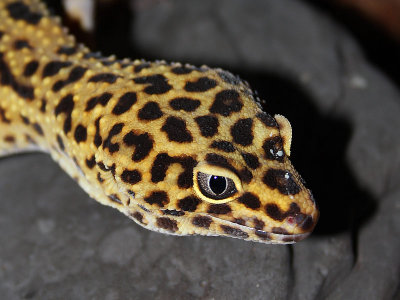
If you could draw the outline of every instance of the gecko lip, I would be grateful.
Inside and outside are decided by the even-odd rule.
[[[255,242],[277,244],[288,244],[295,243],[307,237],[311,232],[311,231],[303,233],[296,234],[286,233],[275,233],[256,229],[256,228],[238,224],[230,221],[224,220],[220,218],[212,216],[213,219],[218,220],[218,222],[224,225],[228,225],[236,229],[238,229],[248,234],[248,238],[244,238],[236,235],[236,238],[240,238],[250,240]],[[235,237],[234,235],[230,237]]]
[[[228,226],[234,230],[238,230],[236,236],[235,234],[231,235],[227,234],[223,235],[229,237],[242,239],[250,241],[268,244],[290,244],[295,243],[302,240],[308,236],[312,231],[300,234],[280,233],[275,233],[256,229],[256,228],[238,224],[236,223],[203,213],[194,213],[194,215],[201,216],[206,216],[212,218],[219,226],[223,225]],[[149,212],[150,212],[156,216],[164,216],[165,214],[164,210],[159,209],[149,210],[146,208],[139,206]],[[207,235],[212,236],[222,236],[215,230],[210,230]],[[177,217],[179,215],[171,215]],[[182,212],[181,210],[176,212]]]
[[[180,217],[180,213],[187,214],[187,213],[199,216],[205,216],[210,217],[218,224],[228,226],[231,228],[239,230],[238,232],[246,235],[245,236],[238,234],[237,236],[226,234],[226,236],[262,243],[271,244],[291,244],[302,240],[309,236],[316,223],[318,218],[313,215],[306,217],[297,219],[297,223],[292,224],[294,229],[303,226],[306,222],[310,223],[310,219],[312,226],[304,233],[291,234],[290,232],[286,233],[274,233],[270,231],[259,230],[253,227],[238,224],[231,221],[222,219],[218,217],[203,213],[199,213],[177,210],[173,210],[174,213],[167,209],[148,209],[141,205],[137,205],[142,209],[160,217],[165,215],[166,213],[174,217]],[[210,229],[209,235],[214,235],[219,236],[218,232]],[[130,199],[134,199],[131,195]]]

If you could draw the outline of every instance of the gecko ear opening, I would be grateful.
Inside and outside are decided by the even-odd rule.
[[[287,118],[281,115],[277,114],[274,117],[275,119],[278,124],[283,143],[283,147],[285,152],[287,156],[290,156],[291,145],[292,139],[292,128],[290,123]]]

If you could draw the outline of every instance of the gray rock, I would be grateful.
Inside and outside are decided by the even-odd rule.
[[[292,246],[271,246],[224,238],[188,237],[173,237],[144,230],[114,210],[100,205],[91,199],[47,157],[41,154],[21,155],[0,159],[0,293],[4,299],[308,299],[390,299],[399,297],[400,241],[400,188],[400,137],[398,133],[400,126],[400,96],[396,86],[366,60],[360,48],[349,33],[323,13],[298,0],[147,1],[143,0],[132,3],[135,13],[132,23],[132,43],[137,51],[147,58],[157,58],[223,67],[238,73],[257,89],[267,111],[287,115],[294,129],[292,160],[313,191],[321,208],[321,218],[314,234],[306,240]]]

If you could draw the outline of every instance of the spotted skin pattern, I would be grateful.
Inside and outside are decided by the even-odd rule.
[[[33,0],[18,1],[2,0],[0,4],[0,155],[24,151],[37,150],[47,152],[93,198],[103,204],[114,207],[145,228],[163,233],[179,235],[212,235],[225,236],[266,243],[293,243],[306,237],[314,228],[319,214],[312,196],[289,161],[291,137],[290,123],[282,115],[273,117],[262,111],[247,83],[225,71],[176,63],[118,60],[113,57],[104,57],[75,42],[61,25],[59,18],[50,16],[42,2]],[[231,190],[226,196],[207,194],[209,175],[220,176]]]

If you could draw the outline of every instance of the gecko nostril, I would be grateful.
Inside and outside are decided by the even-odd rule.
[[[309,215],[303,213],[299,213],[293,216],[290,216],[286,218],[286,221],[289,225],[298,227],[305,231],[309,231],[313,226],[315,222],[314,222],[312,217]]]
[[[288,224],[293,225],[294,225],[295,221],[295,217],[289,216],[286,220]]]

